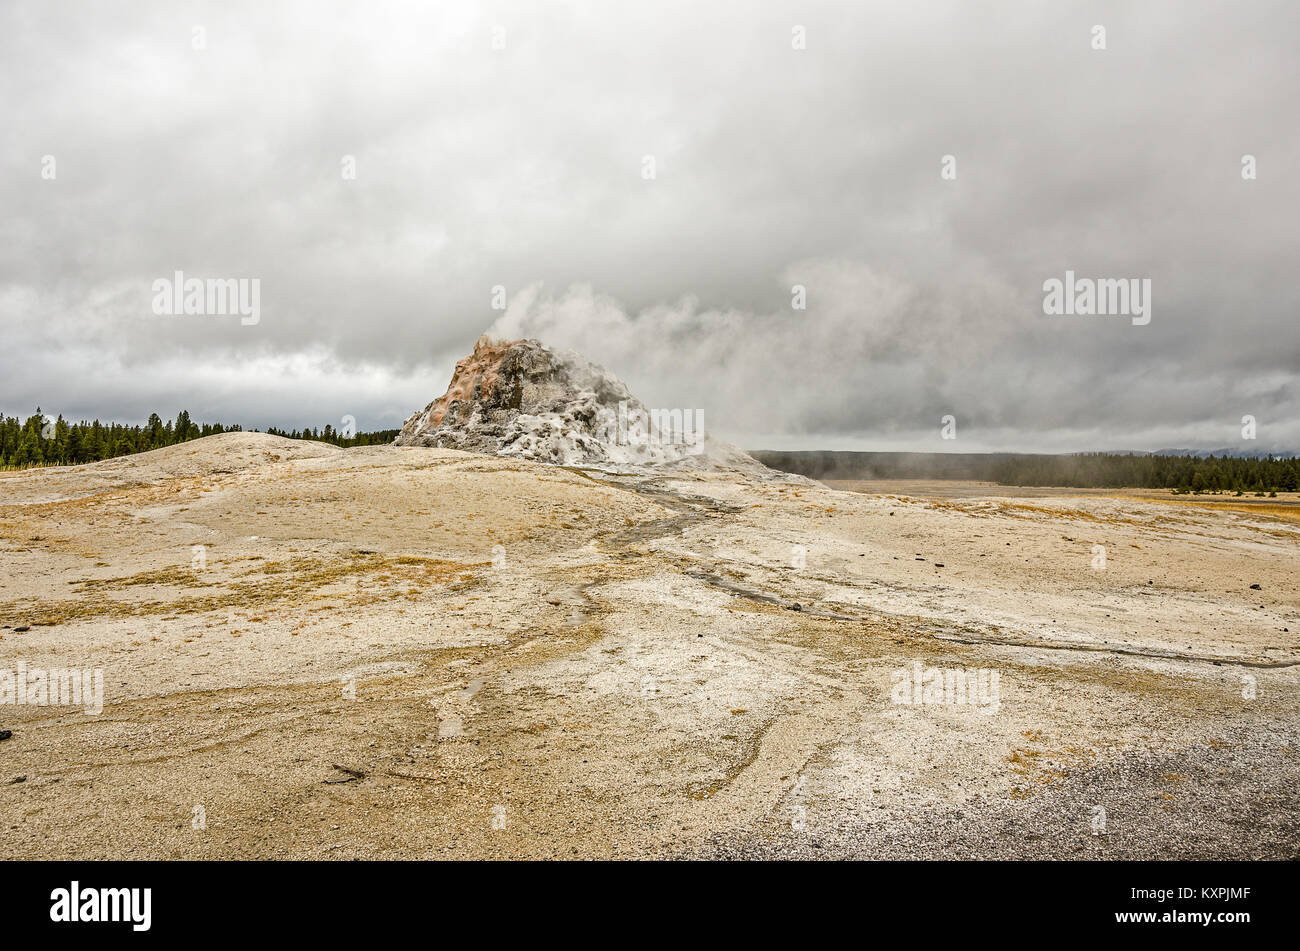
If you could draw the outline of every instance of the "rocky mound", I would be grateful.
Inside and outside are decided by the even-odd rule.
[[[775,475],[736,447],[708,438],[701,409],[647,409],[614,374],[570,351],[555,351],[536,340],[498,341],[480,337],[472,354],[458,362],[447,392],[407,419],[395,445],[449,448],[557,464],[621,470],[661,467],[732,470],[769,478]]]

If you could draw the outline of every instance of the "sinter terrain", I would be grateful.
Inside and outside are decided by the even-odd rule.
[[[1135,497],[943,498],[835,490],[812,482],[692,470],[629,475],[437,448],[378,446],[348,449],[254,433],[228,433],[93,465],[0,474],[0,669],[102,668],[103,712],[28,703],[0,704],[0,854],[7,858],[824,856],[1295,857],[1300,851],[1298,528],[1292,509]],[[934,672],[985,672],[984,689],[965,698],[926,692]]]

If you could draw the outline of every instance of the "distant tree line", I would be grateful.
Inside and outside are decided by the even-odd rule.
[[[768,466],[818,479],[905,479],[930,478],[996,482],[1006,485],[1090,488],[1167,488],[1176,492],[1257,493],[1300,490],[1300,457],[1249,457],[1094,453],[1070,455],[999,453],[882,453],[833,451],[789,452],[754,451],[753,455]],[[192,422],[187,410],[167,422],[154,412],[144,425],[92,422],[69,423],[61,415],[51,421],[39,409],[25,420],[0,414],[0,465],[6,468],[83,463],[151,450],[214,434],[243,431],[242,426]],[[268,429],[267,433],[287,438],[321,441],[342,447],[390,444],[400,431],[395,429],[345,435],[328,424],[322,429]]]
[[[222,432],[240,431],[241,427],[194,423],[187,411],[181,411],[174,420],[163,421],[157,413],[152,414],[144,425],[129,426],[119,423],[103,423],[98,420],[70,423],[61,415],[54,419],[45,416],[39,408],[23,422],[17,417],[0,416],[0,464],[9,467],[78,464],[155,449]]]
[[[1239,494],[1297,490],[1300,485],[1300,458],[1212,456],[1207,457],[1092,453],[1072,456],[1022,456],[995,465],[991,480],[1008,485],[1034,486],[1167,488],[1179,492],[1231,492]]]
[[[61,416],[51,420],[38,409],[25,420],[0,414],[0,468],[21,468],[33,466],[79,464],[156,449],[219,433],[244,431],[241,426],[193,422],[188,411],[180,411],[174,419],[165,421],[154,412],[145,424],[131,426],[119,423],[103,423],[98,420],[70,423]],[[327,424],[323,429],[284,431],[270,428],[269,433],[289,438],[318,440],[344,447],[392,442],[399,430],[391,430],[358,434],[347,439]]]
[[[294,439],[301,439],[325,442],[342,447],[365,446],[391,443],[399,433],[399,429],[385,430],[356,434],[350,437],[345,436],[328,424],[322,429],[309,429],[287,431],[273,427],[267,429],[268,434]]]
[[[819,479],[844,480],[897,479],[940,479],[994,482],[1005,485],[1092,488],[1167,488],[1176,492],[1251,493],[1264,494],[1277,491],[1296,491],[1300,483],[1300,458],[1263,456],[1251,457],[1094,453],[1067,455],[1000,453],[885,453],[834,451],[787,452],[783,451],[756,451],[751,454],[770,467]]]

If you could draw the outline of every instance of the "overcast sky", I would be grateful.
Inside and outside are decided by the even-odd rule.
[[[141,422],[151,411],[256,427],[336,424],[350,413],[362,430],[390,428],[444,390],[455,362],[487,330],[573,348],[608,366],[650,406],[704,408],[707,428],[746,447],[1049,451],[1183,446],[1300,449],[1300,5],[1292,2],[668,2],[641,3],[5,2],[0,10],[0,410]],[[1069,270],[1081,277],[1150,279],[1152,319],[1043,315],[1044,282]],[[261,318],[155,315],[152,283],[179,270],[188,277],[259,279]],[[1257,418],[1258,440],[1241,440],[1242,416]],[[941,418],[955,417],[957,439],[941,440]],[[493,310],[493,286],[506,288],[508,310]],[[794,284],[806,287],[806,310],[791,307]],[[1254,156],[1256,178],[1243,179],[1243,155]]]

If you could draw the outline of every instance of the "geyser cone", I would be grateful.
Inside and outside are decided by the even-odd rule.
[[[769,477],[774,474],[735,447],[707,438],[702,409],[649,409],[614,374],[570,351],[555,351],[536,340],[497,341],[483,335],[472,353],[458,362],[447,392],[407,419],[395,444],[447,448],[514,457],[547,463],[617,469],[672,467],[742,470],[752,475]]]

